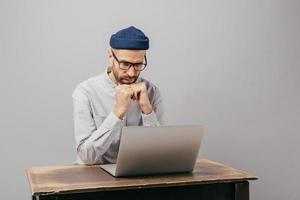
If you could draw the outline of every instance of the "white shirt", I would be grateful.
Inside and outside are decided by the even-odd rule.
[[[163,107],[161,95],[157,87],[148,81],[142,78],[138,78],[136,82],[145,82],[147,87],[149,99],[154,111],[147,115],[143,114],[137,101],[132,101],[129,109],[123,120],[121,120],[112,112],[115,104],[115,83],[109,78],[108,73],[109,68],[107,68],[106,72],[97,76],[91,78],[79,84],[75,89],[72,95],[73,99],[75,138],[77,153],[77,158],[74,164],[95,164],[116,163],[120,140],[120,134],[123,126],[158,126],[163,123]]]

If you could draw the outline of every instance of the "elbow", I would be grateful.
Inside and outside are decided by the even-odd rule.
[[[102,159],[103,155],[101,152],[94,150],[96,149],[92,147],[88,147],[82,144],[77,147],[77,154],[83,163],[89,165],[101,164]]]

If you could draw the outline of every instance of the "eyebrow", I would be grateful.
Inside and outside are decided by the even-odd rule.
[[[138,62],[136,63],[130,62],[126,60],[119,60],[119,62],[127,63],[134,64],[143,64],[145,62]]]
[[[133,64],[143,64],[146,62],[143,62],[147,60],[146,55],[144,55],[144,61],[142,62],[138,62],[136,63],[130,62],[126,60],[123,60],[116,57],[118,56],[116,56],[114,51],[112,51],[113,56],[116,58],[118,58],[116,59],[120,62],[126,63],[124,62],[128,63]]]

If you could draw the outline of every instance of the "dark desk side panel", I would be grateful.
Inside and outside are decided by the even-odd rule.
[[[165,199],[180,200],[184,199],[199,200],[248,200],[249,198],[247,191],[249,191],[249,186],[248,182],[242,182],[238,183],[226,183],[206,184],[185,186],[163,187],[153,188],[133,189],[121,190],[109,191],[93,192],[81,193],[67,194],[53,195],[39,196],[39,200],[98,200],[102,199],[119,200],[123,200],[127,199],[134,200],[139,200],[143,199],[147,200],[158,199],[167,200]]]

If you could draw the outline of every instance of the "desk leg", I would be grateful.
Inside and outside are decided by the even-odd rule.
[[[44,199],[49,200],[58,200],[59,196],[40,196],[36,195],[38,196],[32,196],[32,200],[46,200]]]
[[[249,182],[247,181],[245,182],[243,182],[235,183],[235,200],[249,200]]]

